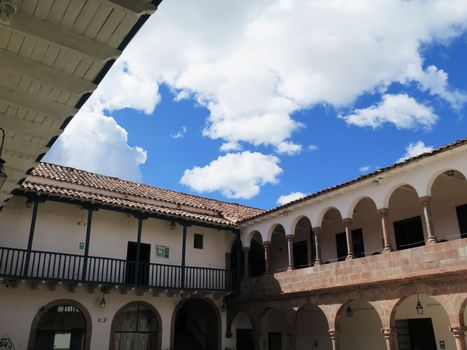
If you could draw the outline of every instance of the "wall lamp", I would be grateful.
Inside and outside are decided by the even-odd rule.
[[[102,296],[99,302],[99,306],[102,310],[103,309],[106,307],[107,303],[106,299],[105,298],[105,294],[108,292],[106,288],[105,287],[101,288],[101,290]]]
[[[346,309],[345,313],[347,317],[352,317],[354,312],[351,307],[350,304],[349,304]]]
[[[2,135],[2,139],[0,145],[0,188],[2,187],[5,182],[7,178],[7,176],[5,170],[5,160],[1,159],[2,155],[5,138],[6,137],[5,132],[3,128],[0,128],[0,131]]]
[[[421,303],[419,298],[419,294],[417,292],[417,297],[416,310],[417,314],[421,315],[422,314],[424,313],[424,309]]]
[[[18,0],[0,0],[0,22],[4,24],[9,25],[13,16],[18,10],[19,4],[18,5]]]

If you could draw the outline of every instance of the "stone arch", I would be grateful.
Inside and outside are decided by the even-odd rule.
[[[281,227],[284,232],[284,234],[287,234],[284,225],[280,223],[279,223],[272,224],[267,233],[266,239],[263,240],[271,242],[273,233],[275,232],[278,227]]]
[[[158,324],[157,338],[156,342],[157,346],[156,350],[160,350],[162,345],[162,319],[157,309],[151,304],[144,301],[132,301],[120,307],[114,315],[111,324],[110,333],[109,350],[113,350],[115,347],[115,336],[117,325],[117,319],[123,312],[129,308],[136,306],[142,306],[148,309],[152,312],[156,319]]]
[[[328,330],[329,332],[328,321],[326,315],[322,309],[318,305],[308,302],[300,306],[295,315],[294,323],[296,331],[296,344],[297,348],[306,348],[307,345],[312,344],[318,344],[320,350],[332,350],[332,345]]]
[[[340,339],[340,350],[347,350],[359,349],[363,350],[386,350],[386,345],[385,340],[381,332],[382,326],[382,321],[379,314],[372,304],[362,299],[352,299],[341,305],[336,315],[335,323],[335,329],[339,331]],[[361,343],[361,339],[365,339],[365,343]]]
[[[431,196],[432,194],[433,185],[440,176],[451,171],[457,172],[461,174],[463,176],[464,180],[467,179],[467,175],[463,171],[456,169],[447,167],[437,171],[429,177],[425,190],[426,195]]]
[[[269,239],[270,243],[269,252],[269,267],[271,272],[277,272],[282,271],[287,269],[288,263],[288,250],[287,233],[284,226],[281,224],[276,224],[271,227]]]
[[[49,310],[57,306],[64,305],[68,305],[72,306],[76,308],[80,311],[84,318],[86,326],[85,336],[84,343],[84,350],[90,350],[90,345],[92,333],[92,320],[90,315],[88,311],[84,305],[77,301],[69,299],[58,299],[47,304],[41,307],[32,322],[30,332],[28,344],[28,350],[35,350],[36,335],[38,326],[43,315]]]
[[[279,308],[275,307],[267,307],[261,311],[259,319],[259,328],[261,337],[265,337],[260,339],[260,344],[262,343],[268,345],[268,340],[267,335],[271,330],[276,333],[281,333],[282,348],[286,350],[288,342],[287,335],[287,322],[286,320],[287,316],[285,311]]]
[[[408,183],[397,183],[389,188],[386,192],[384,196],[383,205],[384,208],[388,208],[389,206],[390,201],[396,191],[399,189],[407,186],[414,190],[417,195],[419,198],[419,194],[416,188],[412,185]]]
[[[251,327],[253,330],[254,326],[253,317],[249,314],[247,310],[239,309],[241,310],[237,310],[227,317],[226,332],[227,335],[232,335],[232,329],[234,322],[237,318],[239,315],[243,314],[246,316],[249,321]]]
[[[384,238],[381,220],[376,203],[370,196],[360,196],[352,203],[352,211],[348,217],[352,219],[353,252],[355,258],[357,258],[381,253],[384,249],[383,238]]]
[[[346,239],[345,228],[341,211],[335,207],[329,207],[324,214],[321,223],[320,243],[321,249],[321,260],[323,264],[344,260],[348,253]],[[342,237],[344,240],[344,245],[342,245]]]
[[[440,338],[445,341],[447,349],[456,348],[455,342],[449,330],[450,322],[448,313],[445,308],[435,297],[424,294],[415,293],[404,297],[398,300],[391,313],[390,324],[392,328],[397,329],[398,323],[395,321],[401,321],[423,319],[431,319],[431,324],[433,332],[433,342],[436,344]],[[427,339],[430,335],[428,330],[419,336],[423,339]],[[417,309],[418,299],[424,311],[420,313]]]
[[[310,219],[304,215],[300,215],[297,219],[293,226],[292,231],[289,233],[293,235],[293,267],[296,269],[304,268],[313,265],[313,263],[316,259],[315,252],[315,244],[314,239],[312,236],[312,224]]]
[[[379,209],[377,207],[376,201],[371,197],[367,195],[361,195],[352,200],[349,206],[346,217],[351,218],[352,218],[355,211],[355,210],[362,200],[369,200],[374,204],[375,208]]]
[[[212,330],[216,331],[215,340],[215,349],[221,349],[222,325],[222,319],[219,310],[217,306],[212,300],[208,298],[196,297],[190,297],[182,300],[178,303],[173,312],[171,320],[171,329],[170,348],[175,350],[175,337],[177,316],[184,306],[189,303],[196,302],[206,303],[204,304],[213,311],[215,319],[216,324]]]
[[[320,227],[323,227],[323,222],[325,215],[329,212],[333,210],[336,210],[343,219],[341,211],[336,207],[334,206],[328,206],[321,210],[318,216],[317,222],[318,222]]]
[[[295,235],[296,228],[299,222],[303,219],[307,219],[310,223],[311,226],[311,218],[306,215],[302,215],[304,214],[297,216],[292,222],[290,226],[291,228],[291,232],[289,233]]]
[[[249,233],[244,236],[244,240],[242,243],[244,247],[250,247],[251,241],[256,234],[257,234],[261,237],[261,241],[263,241],[263,237],[260,231],[255,229],[255,230],[250,231]]]

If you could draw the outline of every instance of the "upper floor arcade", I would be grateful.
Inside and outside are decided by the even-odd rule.
[[[287,276],[287,271],[304,268],[306,277],[320,271],[320,275],[341,273],[344,278],[349,276],[352,269],[371,271],[373,267],[390,262],[401,271],[405,271],[403,265],[415,254],[433,253],[433,249],[416,248],[463,238],[467,235],[467,145],[462,141],[428,154],[390,167],[369,175],[309,196],[297,201],[261,214],[242,223],[241,237],[244,248],[244,262],[248,277],[254,277],[271,273]],[[451,259],[459,258],[454,244]],[[308,288],[322,284],[309,280]],[[409,250],[407,254],[397,254],[393,252]],[[378,276],[373,276],[367,281],[376,280]]]
[[[193,291],[230,292],[234,287],[234,274],[232,270],[235,242],[239,237],[238,230],[226,216],[237,206],[229,204],[150,187],[63,167],[41,164],[25,182],[22,190],[17,192],[0,213],[0,278],[35,283],[65,283],[74,288],[77,284],[114,287],[178,291],[189,290]],[[240,208],[235,215],[243,215]],[[254,210],[244,207],[246,211]]]

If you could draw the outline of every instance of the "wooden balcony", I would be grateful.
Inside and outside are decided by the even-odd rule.
[[[30,280],[52,282],[83,283],[97,285],[109,285],[168,290],[180,290],[226,292],[232,291],[233,285],[233,271],[222,269],[200,267],[169,265],[149,263],[139,263],[132,261],[103,257],[77,255],[43,251],[29,251],[22,249],[0,247],[0,278],[16,280]]]

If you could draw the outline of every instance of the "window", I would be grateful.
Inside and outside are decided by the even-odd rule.
[[[203,235],[201,234],[194,234],[194,248],[197,249],[203,249]]]

